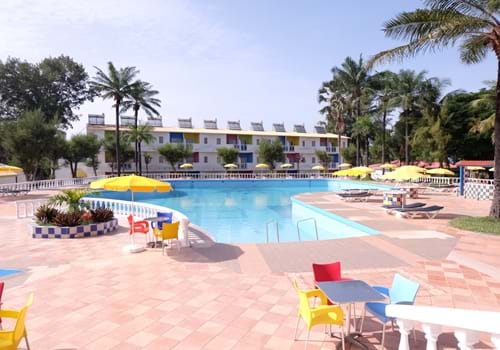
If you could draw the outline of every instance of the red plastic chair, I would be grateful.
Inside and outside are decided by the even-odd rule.
[[[312,266],[314,276],[314,280],[315,286],[318,282],[339,281],[346,280],[350,280],[350,278],[342,278],[341,271],[341,262],[337,260],[337,262],[325,264],[317,264],[313,263]],[[328,304],[330,305],[332,304],[328,299]]]
[[[133,215],[132,214],[128,216],[128,221],[130,226],[129,230],[129,234],[140,233],[148,234],[149,232],[149,223],[146,221],[134,221]]]

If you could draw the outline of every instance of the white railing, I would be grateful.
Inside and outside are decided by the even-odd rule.
[[[36,181],[24,182],[4,184],[0,184],[0,191],[5,191],[8,195],[8,191],[28,191],[50,189],[78,186],[84,186],[95,180],[101,179],[106,176],[98,176],[96,177],[77,178],[61,179],[42,180]]]
[[[399,346],[399,350],[409,350],[409,341],[408,337],[414,327],[417,323],[421,324],[427,343],[426,350],[437,350],[437,339],[443,328],[447,329],[452,328],[457,339],[459,349],[464,350],[472,349],[473,345],[479,341],[479,336],[480,332],[489,333],[491,341],[496,349],[500,349],[500,312],[481,311],[423,306],[403,305],[389,305],[386,309],[387,316],[395,317],[400,330],[401,336]]]
[[[118,216],[127,216],[130,214],[143,218],[150,217],[156,217],[158,211],[162,212],[169,211],[173,213],[174,219],[180,221],[179,236],[183,246],[189,246],[188,233],[189,225],[190,223],[188,218],[182,213],[178,211],[165,207],[146,203],[109,199],[85,197],[81,200],[88,204],[91,209],[94,209],[104,207],[113,210],[114,214]]]
[[[204,173],[186,172],[156,173],[149,173],[143,175],[152,178],[165,180],[172,179],[198,179],[205,180],[209,179],[213,180],[236,179],[305,179],[322,177],[320,178],[335,178],[331,173],[327,173],[315,171],[295,173],[289,172],[288,173],[283,170],[279,172],[264,171],[251,173],[242,173],[233,171],[223,172],[208,172]]]
[[[412,182],[419,183],[442,184],[448,185],[457,184],[459,183],[459,178],[457,177],[437,177],[431,176],[433,177],[424,177],[413,180]]]
[[[38,199],[26,200],[16,201],[16,210],[17,218],[29,218],[34,217],[34,215],[39,206],[43,205],[43,204],[47,203],[48,199],[46,198],[41,198],[43,199]]]

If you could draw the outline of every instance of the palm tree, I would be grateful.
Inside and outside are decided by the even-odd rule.
[[[396,96],[397,98],[397,87],[395,83],[396,78],[396,74],[390,71],[385,71],[375,74],[373,77],[375,88],[375,96],[374,96],[378,103],[378,108],[382,115],[382,132],[381,136],[382,140],[381,161],[384,165],[386,161],[386,136],[387,116],[389,112],[393,110],[397,103]]]
[[[324,107],[320,109],[320,113],[326,116],[328,126],[333,126],[338,135],[338,152],[339,156],[338,163],[341,164],[341,138],[342,134],[345,130],[345,125],[344,110],[346,107],[347,103],[345,98],[335,90],[335,88],[331,82],[324,82],[322,87],[319,91],[318,100],[321,103],[325,102],[327,103]]]
[[[487,89],[481,89],[480,96],[476,99],[470,102],[470,106],[474,109],[476,109],[480,107],[484,107],[489,109],[494,110],[496,101],[495,83],[491,81],[486,81]],[[470,131],[474,133],[484,134],[490,132],[494,129],[495,123],[495,113],[492,113],[491,115],[484,119],[479,120],[471,127]],[[495,132],[493,132],[491,136],[492,138],[492,142],[494,143]]]
[[[340,67],[333,67],[331,71],[333,76],[331,81],[323,83],[322,89],[330,84],[330,91],[340,94],[344,97],[345,103],[344,108],[347,112],[350,122],[362,115],[364,107],[367,103],[366,99],[370,92],[372,83],[368,68],[365,63],[361,55],[357,61],[350,57],[346,58]],[[359,166],[359,138],[356,138],[356,150],[357,148],[356,162]]]
[[[371,63],[395,60],[413,56],[417,54],[454,45],[460,41],[460,59],[467,64],[478,63],[486,57],[487,53],[493,51],[497,58],[497,65],[495,135],[495,190],[489,216],[500,218],[500,2],[485,0],[425,0],[426,8],[401,13],[384,24],[384,31],[386,36],[400,40],[407,40],[408,42],[398,47],[380,52],[371,59]]]
[[[152,133],[153,127],[149,125],[138,125],[137,127],[133,126],[131,127],[129,133],[125,136],[127,136],[127,140],[131,142],[134,141],[136,148],[134,153],[136,164],[136,172],[138,168],[139,175],[142,175],[142,163],[141,150],[142,152],[141,146],[143,142],[147,144],[153,143],[154,137]]]
[[[141,107],[147,115],[149,117],[153,119],[159,116],[157,108],[161,107],[161,100],[155,97],[160,92],[152,89],[152,85],[146,82],[138,81],[137,82],[131,91],[127,99],[124,100],[122,104],[122,112],[132,109],[134,112],[134,126],[137,131],[138,127],[138,114]],[[139,142],[136,138],[135,143],[135,170],[139,169],[139,173],[142,173],[141,164],[141,160],[139,148]]]
[[[373,121],[369,115],[364,115],[359,117],[353,125],[352,135],[364,141],[365,145],[365,166],[368,166],[369,162],[369,140],[373,130]]]
[[[144,160],[146,167],[146,172],[148,175],[149,171],[149,164],[151,163],[152,159],[152,158],[151,154],[147,153],[144,153]]]
[[[128,67],[116,69],[112,62],[108,62],[108,72],[107,74],[99,68],[95,67],[97,71],[91,85],[96,91],[100,93],[103,99],[110,99],[114,100],[115,104],[116,123],[115,128],[116,157],[117,169],[117,176],[121,175],[120,142],[120,108],[123,101],[130,96],[133,90],[137,87],[138,83],[134,80],[139,72],[135,67]]]

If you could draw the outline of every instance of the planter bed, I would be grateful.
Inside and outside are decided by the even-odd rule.
[[[51,238],[60,239],[66,239],[90,237],[94,237],[107,234],[116,230],[118,226],[118,220],[114,218],[111,220],[106,222],[82,225],[71,227],[47,226],[41,226],[36,224],[32,225],[32,238],[53,239]]]

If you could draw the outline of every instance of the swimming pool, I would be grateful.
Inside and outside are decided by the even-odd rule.
[[[300,240],[316,240],[315,224],[313,220],[306,220],[299,223],[299,234],[297,227],[297,222],[304,219],[315,218],[319,240],[360,236],[377,233],[375,230],[323,211],[290,197],[300,193],[335,191],[352,188],[375,189],[384,186],[352,181],[321,179],[303,179],[297,180],[177,180],[169,181],[175,190],[168,193],[134,193],[135,200],[168,207],[182,212],[195,224],[205,229],[219,242],[232,242],[239,243],[277,241],[279,232],[279,241],[297,241],[300,233]],[[102,197],[129,200],[130,194],[120,192],[103,191]]]

